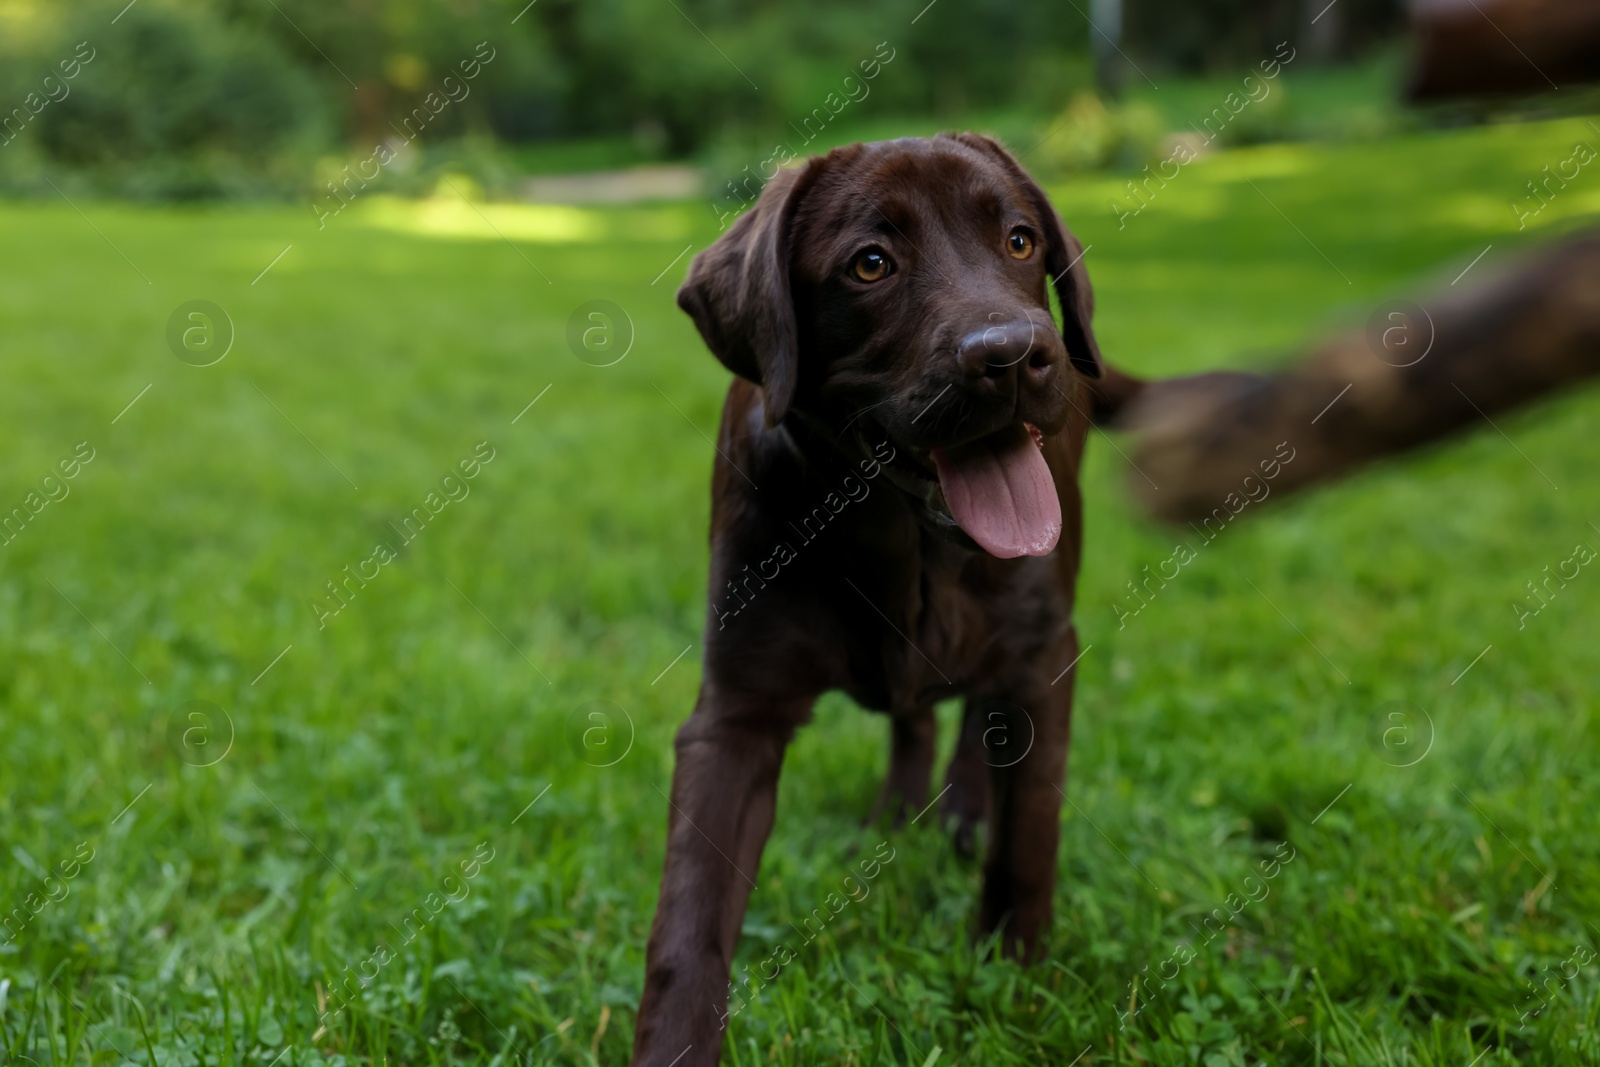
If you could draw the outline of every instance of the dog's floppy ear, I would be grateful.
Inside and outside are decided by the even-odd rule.
[[[708,347],[729,370],[761,386],[767,423],[770,428],[779,424],[795,396],[799,368],[798,337],[790,279],[790,233],[798,204],[820,169],[820,159],[802,168],[781,171],[766,184],[753,207],[711,246],[696,256],[677,296],[678,305],[691,316]]]
[[[1063,224],[1043,191],[1008,151],[993,139],[979,134],[961,133],[955,139],[997,160],[1022,187],[1046,230],[1046,269],[1053,281],[1062,310],[1062,333],[1071,362],[1079,372],[1090,378],[1101,378],[1103,363],[1091,326],[1093,296],[1080,242]]]

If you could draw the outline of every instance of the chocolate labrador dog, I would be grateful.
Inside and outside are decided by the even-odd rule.
[[[712,351],[736,376],[726,398],[713,477],[711,592],[701,691],[692,715],[678,732],[663,883],[650,941],[632,1063],[646,1067],[713,1065],[720,1055],[731,960],[770,828],[785,748],[821,693],[835,689],[892,718],[892,765],[884,799],[902,810],[926,804],[934,748],[933,704],[959,694],[967,703],[965,737],[952,770],[951,810],[967,820],[989,819],[979,923],[1013,955],[1034,958],[1050,928],[1077,638],[1071,621],[1082,528],[1078,467],[1091,418],[1127,403],[1142,383],[1105,369],[1091,328],[1092,298],[1080,246],[1015,159],[990,138],[965,134],[847,146],[774,177],[751,210],[695,260],[678,297]]]

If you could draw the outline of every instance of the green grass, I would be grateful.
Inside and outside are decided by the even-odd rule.
[[[0,1062],[59,1064],[553,1063],[625,1063],[662,854],[673,731],[693,703],[703,611],[709,444],[726,378],[671,301],[685,249],[715,236],[705,204],[598,212],[489,209],[516,248],[459,208],[371,203],[316,227],[308,210],[160,210],[82,203],[0,206],[0,507],[10,509],[83,440],[95,457],[0,553],[0,906],[25,909],[46,868],[94,854],[0,953]],[[968,940],[978,878],[929,819],[904,833],[859,828],[885,767],[886,724],[830,696],[792,748],[739,962],[760,961],[888,835],[895,861],[730,1027],[725,1063],[1090,1064],[1564,1064],[1600,1062],[1600,967],[1581,966],[1520,1031],[1531,978],[1600,943],[1595,608],[1600,575],[1588,568],[1520,632],[1511,605],[1526,583],[1600,536],[1593,458],[1600,398],[1587,392],[1260,514],[1228,530],[1120,631],[1109,603],[1184,537],[1138,519],[1123,488],[1128,464],[1096,436],[1085,476],[1090,511],[1079,623],[1084,644],[1051,957],[1034,970],[992,960]],[[1508,206],[1527,179],[1596,133],[1574,120],[1332,148],[1275,146],[1200,161],[1119,232],[1108,178],[1052,191],[1091,251],[1103,348],[1118,364],[1147,374],[1261,362],[1495,246],[1491,259],[1600,211],[1600,176],[1587,172],[1522,234]],[[484,440],[495,457],[395,560],[320,630],[312,603]],[[602,369],[576,360],[564,341],[568,314],[591,298],[625,307],[638,334],[624,361]],[[196,297],[223,305],[238,335],[222,363],[195,369],[166,350],[168,314]],[[1295,856],[1212,943],[1192,932],[1282,840]],[[1196,956],[1133,1022],[1118,1029],[1135,974],[1157,972],[1186,938]],[[320,998],[363,964],[374,981],[320,1033]],[[407,944],[395,928],[444,890],[458,895]],[[1418,706],[1407,748],[1384,717],[1397,700]],[[188,701],[211,701],[228,719],[186,720]],[[445,883],[484,844],[474,879]]]

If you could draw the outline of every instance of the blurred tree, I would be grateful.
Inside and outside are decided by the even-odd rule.
[[[1104,93],[1113,98],[1120,95],[1124,74],[1125,61],[1119,51],[1123,37],[1123,0],[1093,0],[1090,10],[1091,28],[1091,45],[1095,60],[1096,80]]]

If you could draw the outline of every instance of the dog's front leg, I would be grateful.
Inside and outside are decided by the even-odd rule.
[[[676,735],[676,766],[670,796],[668,841],[661,891],[647,951],[645,986],[637,1020],[632,1064],[636,1067],[711,1067],[717,1063],[728,1019],[728,985],[731,962],[750,892],[754,889],[762,851],[773,822],[779,773],[787,741],[806,708],[749,707],[746,702],[710,695],[704,687],[694,713]]]
[[[1051,924],[1060,820],[1070,728],[1072,677],[1051,685],[1040,679],[1017,693],[1018,703],[996,702],[987,717],[1004,717],[1003,730],[991,728],[985,748],[991,769],[992,817],[984,874],[980,921],[983,932],[1001,931],[1003,952],[1030,962],[1038,959]],[[1052,658],[1068,664],[1077,656],[1076,634],[1071,630]]]

